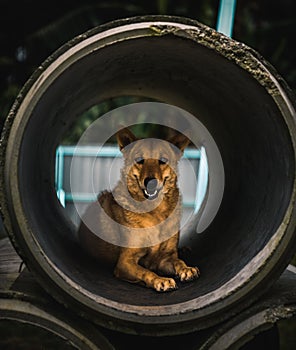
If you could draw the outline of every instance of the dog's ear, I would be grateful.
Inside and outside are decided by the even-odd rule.
[[[183,153],[185,148],[189,145],[190,141],[190,139],[185,135],[181,133],[178,133],[168,140],[171,143],[181,150],[182,154]]]
[[[136,136],[127,128],[121,128],[117,133],[116,138],[117,136],[117,140],[120,150],[121,150],[128,145],[133,142],[137,140]]]

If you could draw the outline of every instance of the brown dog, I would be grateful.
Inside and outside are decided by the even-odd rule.
[[[141,283],[158,291],[169,291],[177,288],[174,278],[161,277],[164,275],[179,277],[181,281],[189,281],[199,277],[199,270],[195,267],[188,267],[183,260],[178,258],[178,251],[179,231],[181,212],[181,199],[177,184],[177,166],[185,148],[189,142],[188,138],[182,134],[178,134],[169,141],[155,139],[144,139],[138,140],[129,129],[125,128],[118,131],[117,138],[119,146],[124,158],[124,164],[121,174],[121,178],[112,192],[105,191],[100,194],[97,201],[90,206],[82,219],[79,230],[79,237],[80,241],[89,254],[102,261],[115,264],[114,273],[116,277],[135,283]]]

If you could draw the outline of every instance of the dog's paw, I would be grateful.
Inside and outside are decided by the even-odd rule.
[[[155,278],[153,282],[153,286],[156,291],[161,292],[171,291],[177,289],[177,285],[174,279],[172,278],[164,278],[158,277],[160,278]]]
[[[178,275],[181,281],[183,282],[187,281],[191,281],[199,277],[200,273],[199,269],[196,267],[183,267],[178,273]]]

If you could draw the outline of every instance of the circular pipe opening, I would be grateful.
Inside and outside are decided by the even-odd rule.
[[[84,315],[105,326],[131,332],[168,334],[203,328],[227,317],[227,310],[246,306],[259,296],[282,272],[293,253],[295,218],[293,203],[295,199],[295,112],[289,99],[290,91],[275,74],[273,68],[252,50],[194,21],[170,17],[145,17],[116,22],[97,28],[77,38],[50,57],[25,86],[8,118],[3,136],[2,158],[5,162],[1,200],[4,222],[19,252],[55,297]],[[214,140],[221,155],[225,176],[225,186],[222,201],[215,218],[202,234],[190,235],[188,242],[191,252],[186,261],[199,267],[202,272],[201,278],[192,283],[184,284],[176,291],[169,294],[162,294],[115,279],[112,272],[102,268],[85,257],[79,244],[73,239],[75,233],[56,196],[54,178],[56,148],[77,117],[90,107],[102,101],[119,96],[139,96],[157,100],[181,108],[194,116],[204,125]]]
[[[43,339],[41,343],[49,349],[53,348],[70,350],[79,348],[84,350],[95,349],[113,349],[107,338],[90,323],[85,323],[84,319],[77,319],[71,314],[65,314],[64,310],[59,309],[58,304],[56,307],[51,304],[51,312],[47,312],[44,306],[37,305],[36,300],[30,302],[30,298],[24,293],[21,297],[28,300],[21,300],[20,293],[15,292],[13,300],[9,292],[7,296],[0,298],[0,308],[1,312],[0,321],[0,336],[1,334],[0,344],[6,349],[25,349],[28,345],[33,348],[38,348],[40,345],[40,339]],[[20,344],[27,344],[24,347]]]

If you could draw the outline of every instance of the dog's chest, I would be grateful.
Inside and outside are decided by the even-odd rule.
[[[144,225],[144,227],[149,227],[157,225],[161,225],[163,230],[164,226],[169,226],[178,224],[180,219],[180,210],[175,206],[173,207],[168,204],[164,203],[159,206],[150,212],[144,213],[142,213],[141,217],[141,221]]]

